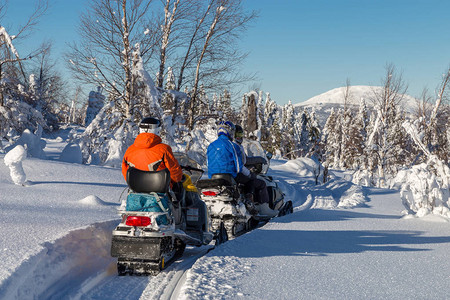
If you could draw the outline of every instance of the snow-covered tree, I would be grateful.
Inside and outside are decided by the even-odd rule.
[[[323,158],[324,146],[321,139],[322,134],[319,122],[317,118],[314,107],[309,115],[308,134],[310,146],[309,149],[308,157],[315,157],[319,162],[323,163]]]
[[[282,149],[281,149],[283,137],[281,126],[280,127],[281,121],[281,110],[278,109],[277,111],[278,112],[274,114],[274,122],[270,129],[269,137],[267,146],[266,150],[279,156],[283,155],[282,154]]]
[[[256,15],[254,12],[249,14],[242,10],[242,4],[240,0],[210,0],[199,2],[202,3],[197,12],[195,23],[190,34],[186,35],[190,38],[185,54],[185,58],[180,70],[179,81],[183,80],[183,75],[187,67],[192,67],[193,73],[192,90],[190,94],[190,101],[188,115],[188,127],[192,130],[195,117],[192,113],[197,104],[198,87],[202,84],[208,87],[216,87],[216,89],[222,86],[226,87],[250,79],[238,70],[239,62],[246,58],[234,46],[241,31],[245,30],[246,26]]]
[[[20,56],[14,44],[18,40],[24,37],[36,25],[38,20],[45,12],[48,6],[47,1],[37,1],[35,8],[31,15],[27,19],[24,25],[18,25],[14,34],[10,34],[9,30],[0,25],[0,141],[5,139],[12,143],[26,128],[33,132],[37,131],[40,127],[47,128],[47,123],[43,116],[43,112],[33,107],[35,104],[29,96],[29,75],[27,75],[25,65],[34,56],[40,53],[41,49],[37,49],[25,56]],[[0,9],[0,15],[5,15],[7,12],[7,6],[1,4]],[[49,109],[49,118],[54,116]],[[3,150],[2,142],[0,142],[0,151]]]
[[[255,136],[256,136],[258,141],[261,141],[262,132],[266,125],[265,124],[264,119],[265,121],[265,117],[264,112],[265,114],[264,107],[263,93],[261,90],[258,95],[257,108],[257,113],[256,111],[257,119],[257,132]]]
[[[263,110],[264,110],[263,115],[261,133],[261,142],[263,145],[263,147],[268,147],[268,144],[271,139],[270,134],[271,136],[271,127],[273,126],[274,122],[274,116],[276,112],[276,106],[277,106],[275,102],[271,100],[270,95],[270,93],[266,93],[266,101],[265,99]]]
[[[422,119],[423,120],[422,124],[423,140],[430,152],[438,156],[442,160],[449,163],[450,159],[448,153],[450,152],[448,134],[449,130],[450,110],[449,92],[450,78],[450,68],[444,74],[441,82],[437,89],[437,94],[435,103],[430,112],[429,116],[424,115]]]
[[[334,144],[335,142],[333,138],[333,128],[335,127],[336,121],[336,114],[334,108],[332,108],[330,114],[329,114],[325,124],[324,127],[322,134],[322,141],[324,142],[325,146],[325,150],[324,157],[325,165],[330,165],[331,160],[330,158],[333,154],[333,149],[335,148]]]
[[[366,151],[367,133],[367,128],[369,120],[369,117],[366,104],[363,98],[362,100],[361,98],[358,112],[353,119],[348,128],[347,133],[349,137],[346,141],[347,143],[345,147],[344,154],[345,163],[349,168],[358,170],[360,169],[367,170],[367,155]]]
[[[283,108],[283,119],[281,124],[282,132],[282,144],[280,145],[284,155],[291,159],[302,155],[301,150],[297,147],[298,137],[296,121],[296,116],[293,105],[290,100]]]
[[[89,126],[89,125],[100,111],[102,108],[105,102],[105,96],[102,94],[101,87],[97,87],[97,91],[91,91],[89,94],[88,104],[87,105],[85,121],[84,122],[85,126]],[[74,105],[74,101],[72,107],[71,111],[75,109]]]
[[[117,1],[103,0],[93,0],[81,16],[79,25],[81,37],[79,43],[70,45],[70,52],[66,54],[66,60],[76,79],[82,83],[91,85],[102,86],[115,104],[117,111],[121,112],[122,118],[136,121],[141,118],[139,111],[149,106],[144,102],[137,102],[143,99],[138,97],[140,87],[136,82],[136,75],[131,73],[134,68],[133,63],[138,61],[135,56],[136,52],[136,45],[139,45],[139,55],[143,55],[143,61],[147,61],[151,53],[152,44],[150,36],[144,34],[147,25],[145,18],[150,10],[151,1],[133,1],[121,0]]]
[[[105,105],[83,134],[74,136],[72,140],[79,143],[83,153],[83,163],[103,164],[114,166],[120,166],[123,155],[126,149],[133,141],[138,132],[136,118],[124,118],[123,113],[112,100],[109,104]],[[139,47],[136,45],[136,49],[133,53],[133,67],[131,71],[136,86],[134,89],[136,99],[131,101],[138,103],[145,103],[147,107],[142,107],[141,111],[145,112],[145,116],[151,115],[162,120],[162,128],[161,135],[164,141],[174,147],[178,146],[174,142],[174,129],[172,123],[172,117],[165,114],[160,105],[161,94],[155,86],[154,82],[144,68],[142,59],[139,53]]]
[[[222,94],[221,93],[219,97],[218,110],[223,113],[222,115],[224,119],[230,120],[234,122],[236,122],[235,114],[233,109],[232,106],[231,99],[231,95],[229,91],[225,89]]]
[[[355,140],[357,132],[353,131],[352,125],[354,125],[354,117],[349,107],[347,105],[346,109],[342,110],[341,121],[342,119],[341,138],[341,149],[339,161],[340,163],[340,168],[348,169],[352,167],[353,163],[352,163],[354,147]]]
[[[420,120],[415,120],[414,122],[406,121],[402,125],[413,140],[427,158],[426,162],[414,166],[403,174],[404,180],[401,189],[401,197],[407,213],[411,214],[415,214],[420,217],[432,213],[442,215],[450,218],[450,168],[446,163],[430,152],[428,148],[422,141],[422,135],[419,129]]]
[[[298,141],[297,145],[298,151],[297,156],[305,157],[309,152],[310,148],[310,139],[309,124],[308,124],[310,121],[308,111],[307,113],[306,108],[299,116],[299,123],[294,125],[299,128],[298,129]]]
[[[248,103],[246,94],[245,93],[242,97],[242,100],[238,117],[239,119],[240,124],[245,127],[248,122]]]
[[[247,102],[247,123],[242,125],[247,129],[248,134],[252,134],[257,135],[255,134],[258,129],[257,116],[257,99],[258,95],[257,92],[253,91],[251,92],[246,95],[247,99],[246,104]]]
[[[374,90],[373,96],[373,100],[375,107],[376,118],[368,139],[368,146],[370,150],[371,160],[376,163],[378,175],[377,186],[382,187],[386,187],[386,175],[395,175],[396,169],[396,159],[398,147],[401,142],[393,136],[397,134],[391,130],[399,120],[396,116],[399,112],[399,107],[406,93],[407,87],[401,76],[396,74],[393,64],[386,67],[386,74],[383,80],[383,87],[379,90]]]
[[[325,152],[326,165],[332,168],[341,168],[343,164],[341,160],[342,158],[342,121],[343,111],[340,107],[337,112],[333,108],[325,124],[323,133],[324,135],[324,142],[326,143]]]
[[[165,88],[166,92],[164,92],[162,98],[161,103],[161,107],[162,107],[164,111],[171,111],[174,116],[177,114],[178,106],[176,102],[175,104],[175,99],[174,95],[170,91],[175,89],[175,85],[173,72],[171,67],[169,67],[167,72]]]

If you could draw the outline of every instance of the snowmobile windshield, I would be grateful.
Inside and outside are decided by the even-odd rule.
[[[201,169],[201,166],[194,160],[189,157],[186,153],[178,152],[174,152],[174,155],[181,167],[189,167],[197,169]],[[195,185],[198,180],[202,177],[203,173],[203,172],[196,170],[187,170],[183,168],[183,173],[184,173],[188,174],[191,178],[192,183]]]
[[[266,157],[266,153],[261,144],[257,141],[246,139],[244,137],[242,144],[246,153],[247,157],[261,157],[265,159],[267,163],[262,165],[262,169],[261,174],[266,174],[268,170],[269,166],[269,163]]]

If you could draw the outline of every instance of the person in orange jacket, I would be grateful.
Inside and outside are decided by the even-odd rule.
[[[161,123],[158,119],[151,117],[145,117],[139,124],[139,128],[140,132],[133,143],[126,151],[122,163],[122,173],[126,181],[127,170],[130,166],[145,171],[158,171],[166,168],[170,170],[171,183],[172,187],[174,183],[178,184],[182,179],[183,174],[180,165],[174,156],[171,148],[169,145],[162,143],[162,140],[159,135],[160,133]]]

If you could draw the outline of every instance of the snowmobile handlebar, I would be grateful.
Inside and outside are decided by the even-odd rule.
[[[187,171],[188,171],[191,175],[193,170],[194,171],[201,172],[203,175],[204,171],[201,169],[189,166],[180,165],[181,168]]]

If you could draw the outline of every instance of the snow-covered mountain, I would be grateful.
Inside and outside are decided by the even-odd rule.
[[[346,87],[340,87],[328,91],[319,95],[313,97],[303,102],[295,104],[294,107],[307,106],[317,105],[334,104],[344,104],[344,95]],[[380,94],[383,87],[377,86],[349,86],[349,104],[359,105],[361,99],[364,99],[368,105],[372,104],[375,93]],[[403,104],[406,109],[414,107],[416,99],[409,95],[405,94]]]
[[[294,104],[295,111],[299,112],[305,109],[310,111],[314,108],[322,126],[323,126],[332,108],[336,108],[343,107],[344,101],[344,95],[346,87],[339,87],[313,97],[303,102]],[[364,99],[368,108],[373,107],[374,105],[374,95],[381,93],[382,87],[378,86],[350,86],[348,104],[352,106],[356,109],[358,109],[361,99]],[[407,112],[413,112],[416,105],[416,99],[409,95],[405,94],[401,104]]]

